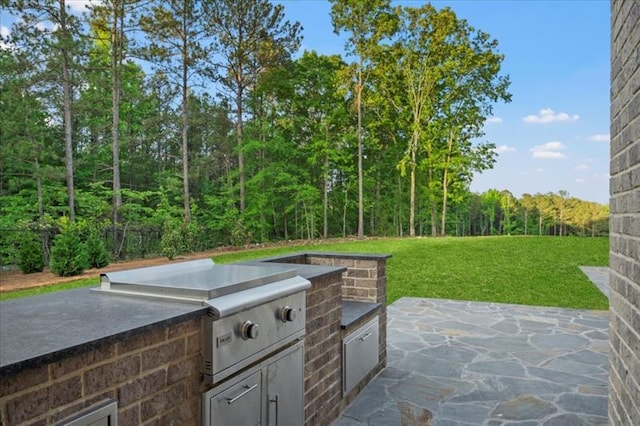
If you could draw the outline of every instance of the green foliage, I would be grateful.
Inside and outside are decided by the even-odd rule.
[[[82,240],[82,236],[80,228],[66,220],[61,220],[61,232],[55,237],[51,251],[50,266],[51,271],[56,275],[61,276],[73,276],[81,274],[85,269],[89,267],[89,260],[86,247]]]
[[[178,255],[192,252],[194,249],[198,232],[197,226],[195,223],[173,219],[165,221],[163,228],[163,233],[161,241],[161,248],[162,254],[171,260],[175,258]]]
[[[42,243],[37,235],[33,233],[24,233],[19,247],[17,263],[21,271],[25,274],[44,271],[45,261],[42,247]]]
[[[251,235],[244,223],[245,222],[241,219],[236,220],[232,228],[230,239],[232,245],[237,247],[244,246],[252,242]]]
[[[177,221],[166,221],[163,227],[163,233],[161,241],[161,249],[163,256],[164,256],[171,260],[175,258],[180,252],[180,245],[181,237],[180,228],[177,223]]]
[[[96,231],[90,231],[85,242],[89,268],[101,268],[107,266],[109,263],[109,255],[105,247],[103,239],[100,236]]]
[[[86,27],[70,13],[67,31],[45,31],[38,19],[63,17],[56,1],[24,2],[13,0],[6,4],[17,18],[6,41],[19,48],[0,51],[0,265],[15,266],[23,223],[33,224],[77,215],[77,222],[114,220],[98,227],[108,252],[119,259],[161,254],[161,229],[166,222],[184,218],[191,224],[178,239],[167,232],[164,244],[171,254],[223,245],[352,235],[358,232],[381,236],[425,235],[433,233],[452,235],[602,235],[608,233],[607,208],[559,193],[511,198],[499,190],[496,199],[469,191],[474,172],[491,168],[496,158],[493,143],[475,143],[495,101],[508,100],[508,79],[499,75],[503,58],[494,39],[456,16],[451,9],[428,6],[392,8],[388,0],[332,0],[331,15],[335,30],[345,33],[349,57],[305,52],[295,60],[290,55],[299,47],[302,28],[295,22],[286,22],[285,6],[261,0],[129,4],[107,2],[89,11]],[[111,34],[116,15],[123,17],[117,25],[138,21],[143,27],[135,44],[129,44],[126,33]],[[149,76],[125,55],[145,53],[157,72]],[[119,140],[120,189],[115,188],[114,148]],[[226,89],[213,96],[199,89],[213,82]],[[69,80],[62,75],[64,52],[69,53]],[[42,230],[45,259],[51,242]],[[61,89],[71,81],[74,88],[68,95]],[[73,191],[68,192],[66,183],[75,180]],[[90,236],[81,224],[80,234]],[[73,110],[69,122],[65,111]]]

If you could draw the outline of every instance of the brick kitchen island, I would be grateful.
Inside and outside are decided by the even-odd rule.
[[[158,424],[201,424],[201,396],[209,387],[202,379],[206,307],[165,301],[135,299],[92,292],[87,288],[7,301],[0,304],[0,425],[41,425],[54,424],[104,400],[116,401],[119,425]],[[306,424],[330,424],[386,363],[386,255],[373,255],[330,253],[302,253],[294,255],[265,259],[256,262],[289,267],[294,263],[298,274],[311,282],[312,286],[307,292],[305,352],[304,357],[304,415]],[[377,362],[351,390],[343,391],[342,346],[346,337],[376,318],[379,325]]]

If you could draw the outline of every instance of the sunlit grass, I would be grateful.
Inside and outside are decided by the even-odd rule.
[[[387,264],[388,288],[388,303],[404,296],[483,301],[589,309],[608,309],[608,300],[584,275],[578,267],[582,265],[593,266],[608,266],[608,238],[550,237],[476,237],[471,238],[415,238],[371,239],[333,243],[312,244],[292,247],[277,247],[237,252],[213,257],[216,263],[230,263],[287,253],[307,251],[332,251],[366,253],[387,253],[392,255]],[[86,286],[97,285],[97,278],[89,278],[61,284],[0,294],[2,300]]]
[[[31,296],[78,288],[92,286],[97,287],[99,283],[97,278],[86,278],[57,284],[38,287],[36,287],[0,293],[0,301],[10,300],[15,298]]]
[[[582,265],[595,266],[608,266],[608,238],[548,237],[475,237],[465,238],[375,239],[342,243],[320,244],[291,248],[273,248],[215,256],[214,260],[219,263],[228,263],[299,251],[334,251],[393,254],[387,265],[389,304],[404,296],[483,301],[590,309],[608,309],[608,300],[584,275],[578,267]]]

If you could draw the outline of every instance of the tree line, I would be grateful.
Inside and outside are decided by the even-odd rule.
[[[81,15],[71,12],[66,0],[8,0],[5,9],[17,18],[0,46],[0,163],[0,229],[40,229],[78,221],[114,231],[109,242],[111,254],[119,257],[127,230],[145,227],[186,234],[203,246],[352,235],[461,235],[569,233],[602,233],[596,207],[561,194],[515,198],[502,192],[474,194],[468,189],[474,174],[492,167],[496,160],[495,144],[482,141],[484,124],[496,102],[510,102],[509,77],[501,73],[502,55],[494,38],[457,17],[450,8],[437,9],[429,4],[418,7],[392,7],[389,0],[331,0],[331,18],[336,32],[347,34],[346,57],[306,51],[296,57],[304,31],[299,23],[286,20],[283,6],[264,0],[105,0]],[[540,200],[561,198],[561,207],[549,207]]]

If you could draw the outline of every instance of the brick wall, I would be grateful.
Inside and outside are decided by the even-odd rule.
[[[611,311],[610,330],[610,366],[609,383],[610,387],[609,410],[610,423],[617,425],[640,425],[640,53],[640,1],[612,1],[611,101],[611,122],[610,205],[611,209],[610,236],[610,307]]]
[[[357,255],[321,255],[307,254],[307,260],[308,264],[346,267],[347,271],[343,275],[342,297],[346,300],[367,301],[381,304],[379,315],[379,358],[382,369],[386,364],[387,318],[386,302],[387,298],[386,256],[365,256],[361,258]]]
[[[165,327],[145,331],[121,342],[106,344],[96,349],[71,356],[60,361],[21,371],[0,381],[0,425],[48,425],[53,424],[105,398],[118,400],[118,420],[120,426],[161,424],[168,425],[198,424],[200,416],[200,400],[203,390],[201,378],[203,325],[201,317]]]
[[[307,262],[313,265],[340,266],[348,268],[344,275],[344,281],[342,289],[343,298],[349,300],[362,301],[386,304],[386,261],[382,260],[360,259],[349,256],[339,257],[339,255],[331,256],[322,256],[311,254],[307,254]]]
[[[340,410],[342,376],[341,325],[341,317],[342,299],[341,294],[342,278],[340,273],[329,275],[312,282],[312,288],[307,291],[306,300],[307,307],[306,314],[306,324],[304,381],[305,397],[305,424],[312,425],[326,425],[339,416]]]

